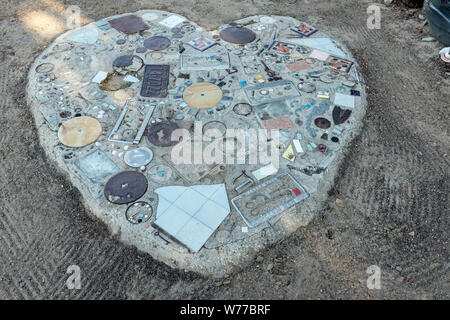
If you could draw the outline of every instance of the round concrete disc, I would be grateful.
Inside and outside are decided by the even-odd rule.
[[[171,41],[167,38],[162,36],[154,36],[149,38],[144,41],[144,46],[148,49],[157,51],[166,49],[167,48],[171,45]]]
[[[246,44],[254,41],[256,37],[255,33],[247,28],[235,26],[231,26],[222,30],[220,33],[220,37],[225,41],[230,43],[239,44]]]
[[[124,156],[124,162],[129,166],[138,168],[147,165],[153,158],[153,154],[152,150],[146,147],[140,147],[135,149],[127,151]]]
[[[221,101],[223,96],[222,91],[218,86],[209,82],[199,82],[193,84],[185,89],[183,93],[183,99],[190,107],[195,108],[204,109],[213,107]]]
[[[147,190],[148,182],[146,178],[142,173],[134,171],[124,171],[115,175],[109,179],[105,186],[104,191],[104,195],[107,200],[115,204],[125,204],[133,202],[137,200],[144,195]]]
[[[98,120],[90,117],[82,116],[80,117],[76,117],[66,121],[61,125],[58,131],[58,137],[60,142],[65,145],[71,147],[83,147],[92,143],[96,141],[102,133],[102,129],[101,125]]]

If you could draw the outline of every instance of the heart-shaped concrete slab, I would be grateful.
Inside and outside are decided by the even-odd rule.
[[[145,10],[106,18],[61,35],[38,57],[29,73],[27,97],[38,128],[40,141],[48,156],[81,192],[85,205],[125,241],[173,267],[219,276],[251,260],[255,253],[309,223],[326,199],[345,151],[357,133],[366,109],[366,97],[357,62],[343,45],[330,38],[320,29],[290,17],[270,16],[251,16],[207,31],[182,16],[156,10]],[[58,138],[61,125],[79,117],[96,120],[101,126],[101,136],[74,147]],[[128,166],[123,156],[138,148],[144,148],[152,154],[149,161],[132,161],[145,166]],[[111,184],[120,196],[120,202],[108,193]],[[122,64],[114,63],[119,57],[130,57]],[[118,183],[119,172],[128,172]],[[138,180],[131,172],[140,172]],[[137,194],[134,189],[144,190]]]

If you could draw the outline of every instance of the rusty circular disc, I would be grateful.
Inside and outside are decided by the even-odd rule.
[[[235,44],[246,44],[254,41],[256,37],[255,33],[249,29],[248,29],[244,27],[235,26],[231,26],[224,29],[220,32],[220,36],[224,41]]]
[[[330,128],[331,124],[331,123],[328,119],[321,117],[314,119],[314,121],[315,125],[319,128],[323,129],[327,129]]]
[[[59,127],[58,134],[59,141],[63,144],[70,147],[83,147],[90,144],[94,142],[98,139],[102,132],[102,127],[98,120],[90,117],[83,116],[79,117],[76,117],[66,121]]]
[[[148,182],[146,178],[142,173],[134,171],[124,171],[115,175],[109,179],[105,186],[104,191],[104,195],[107,200],[115,204],[125,204],[133,202],[137,200],[143,196],[147,190]]]
[[[180,127],[174,122],[168,121],[163,121],[161,122],[157,122],[151,125],[148,130],[147,135],[149,142],[156,146],[163,147],[168,147],[177,144],[179,140],[172,141],[171,137],[173,132]]]
[[[223,94],[221,89],[216,85],[209,82],[199,82],[191,85],[184,90],[183,95],[184,100],[190,107],[195,108],[204,109],[212,107],[219,103],[222,99]]]
[[[167,48],[171,45],[171,41],[167,38],[163,36],[154,36],[149,38],[144,41],[144,46],[148,49],[152,50],[157,51],[163,50]]]

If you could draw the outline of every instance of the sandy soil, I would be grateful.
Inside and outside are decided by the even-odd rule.
[[[420,33],[421,22],[416,11],[381,5],[382,19],[380,30],[369,30],[366,25],[368,1],[225,1],[115,0],[108,4],[90,0],[74,1],[41,0],[35,1],[3,1],[0,24],[0,236],[0,299],[69,299],[133,298],[138,299],[214,298],[319,299],[449,299],[448,209],[449,205],[449,136],[448,127],[450,92],[450,67],[437,59],[440,43],[420,41],[430,33],[427,26]],[[83,17],[82,23],[121,13],[151,8],[176,12],[208,28],[249,15],[264,14],[291,15],[316,26],[347,46],[358,60],[369,90],[369,106],[361,135],[355,141],[353,150],[347,154],[334,189],[329,191],[329,200],[311,224],[261,253],[253,263],[222,279],[209,279],[181,270],[174,270],[112,237],[106,227],[87,212],[80,203],[79,194],[46,159],[36,136],[36,127],[25,102],[25,87],[29,66],[39,53],[65,28],[64,12],[68,5],[79,5]],[[65,286],[67,266],[78,264],[82,271],[82,290],[69,291]],[[381,269],[381,290],[368,290],[366,268],[377,264]],[[336,197],[344,201],[345,208],[335,206]]]

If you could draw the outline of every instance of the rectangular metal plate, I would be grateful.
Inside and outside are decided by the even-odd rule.
[[[149,121],[157,105],[145,102],[141,102],[136,100],[127,100],[117,121],[115,125],[108,138],[108,141],[115,142],[133,144],[138,144],[141,139]],[[121,124],[125,121],[123,120],[133,119],[133,122],[142,117],[144,117],[142,122],[140,126],[137,125],[133,126],[129,124],[126,126]],[[119,136],[118,138],[114,138],[115,134]]]
[[[180,57],[180,70],[183,71],[208,70],[223,69],[230,69],[230,58],[228,52],[215,52],[213,53],[191,54],[182,54]]]
[[[249,227],[255,227],[269,220],[288,208],[293,206],[309,197],[309,193],[298,183],[290,173],[285,172],[260,184],[236,197],[231,200],[233,206],[238,212]]]
[[[248,101],[251,106],[257,106],[266,103],[285,100],[301,96],[300,92],[291,80],[281,80],[267,83],[255,86],[247,87],[243,89]],[[271,88],[272,93],[268,92]],[[266,90],[267,94],[263,94]]]
[[[140,95],[144,97],[166,97],[168,93],[169,76],[170,70],[170,65],[146,65],[145,68],[142,83]]]

